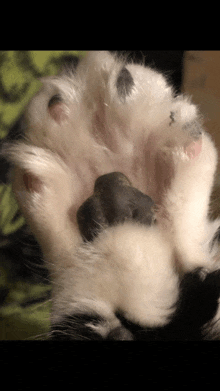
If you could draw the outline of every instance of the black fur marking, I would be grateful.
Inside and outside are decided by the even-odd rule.
[[[174,124],[175,120],[174,117],[175,113],[171,111],[170,113],[170,117],[171,121],[169,124],[169,126],[171,126],[173,122]]]
[[[126,220],[135,221],[148,225],[152,224],[154,220],[153,202],[151,198],[138,190],[132,187],[130,182],[123,173],[114,172],[99,177],[95,183],[94,194],[82,204],[77,213],[77,219],[79,228],[82,235],[85,240],[90,241],[97,235],[99,231],[105,227],[126,221]]]
[[[134,81],[131,74],[130,73],[127,69],[127,68],[123,67],[119,73],[116,83],[116,87],[118,92],[119,97],[123,100],[125,100],[128,95],[130,95],[131,92],[134,85]]]
[[[198,341],[204,339],[203,331],[205,325],[212,320],[215,315],[218,308],[218,301],[220,293],[220,270],[207,274],[205,278],[201,275],[201,267],[191,272],[186,274],[183,278],[180,284],[180,293],[178,301],[176,304],[176,310],[170,321],[166,326],[153,328],[149,327],[143,327],[127,320],[122,314],[117,314],[117,316],[124,327],[130,331],[134,337],[135,340],[152,341],[173,341],[177,340],[182,341]]]
[[[88,323],[97,324],[103,321],[103,318],[97,315],[81,314],[75,314],[70,316],[66,316],[62,321],[57,324],[53,324],[51,328],[51,335],[50,339],[58,341],[71,340],[103,340],[103,337],[97,333],[88,326]]]
[[[101,324],[103,328],[109,324],[105,319],[98,315],[80,314],[75,314],[70,316],[66,316],[61,322],[52,325],[51,330],[51,335],[50,339],[59,341],[70,340],[105,340],[114,341],[121,340],[119,341],[128,340],[134,340],[132,333],[123,326],[122,325],[114,328],[108,333],[106,328],[106,336],[104,337],[99,333],[92,329],[91,324],[94,326]]]
[[[204,326],[208,325],[215,315],[218,308],[218,301],[220,293],[220,270],[208,274],[204,277],[201,268],[199,268],[185,275],[180,283],[180,292],[178,301],[175,306],[176,310],[170,319],[169,323],[162,327],[144,327],[134,323],[125,318],[124,314],[118,312],[115,314],[120,321],[121,325],[113,329],[104,337],[90,327],[89,324],[97,325],[100,323],[103,327],[108,324],[105,319],[98,315],[78,314],[67,316],[58,324],[52,325],[51,340],[130,340],[153,341],[198,341],[206,338]]]
[[[203,328],[215,315],[218,308],[218,302],[220,291],[220,271],[214,272],[207,274],[205,279],[201,272],[201,268],[197,268],[192,272],[186,274],[180,284],[180,296],[177,305],[177,310],[170,324],[164,328],[165,332],[176,340],[203,340]]]

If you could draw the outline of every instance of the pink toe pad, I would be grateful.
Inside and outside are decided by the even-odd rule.
[[[197,157],[201,151],[202,147],[202,138],[199,139],[199,140],[191,142],[189,145],[184,148],[185,153],[187,154],[190,159],[193,159]]]

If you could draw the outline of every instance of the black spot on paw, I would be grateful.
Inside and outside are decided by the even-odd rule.
[[[137,189],[132,187],[131,183],[125,175],[119,172],[113,172],[99,177],[95,183],[94,190],[94,194],[82,204],[77,213],[77,219],[80,231],[84,240],[91,241],[98,234],[100,230],[110,225],[115,225],[129,220],[139,222],[143,224],[151,225],[154,220],[153,202],[151,198]]]
[[[125,100],[128,95],[130,95],[131,92],[134,85],[134,81],[132,76],[130,72],[124,66],[119,73],[116,83],[116,87],[118,92],[119,97],[123,100]]]
[[[62,102],[61,96],[59,94],[55,94],[55,95],[51,97],[48,103],[48,108],[50,108],[54,105],[58,103]]]
[[[95,184],[95,190],[96,194],[99,194],[102,208],[105,216],[109,225],[115,224],[127,220],[134,220],[151,226],[154,217],[153,206],[154,204],[151,198],[137,189],[132,187],[131,183],[125,175],[119,172],[114,172],[102,176],[98,178]]]

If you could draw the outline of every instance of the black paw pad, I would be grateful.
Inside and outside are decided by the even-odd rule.
[[[129,72],[126,67],[122,68],[118,75],[117,81],[116,82],[116,86],[119,97],[123,100],[125,100],[128,95],[130,95],[131,92],[134,85],[134,81],[130,72]]]
[[[58,94],[56,94],[52,96],[48,103],[48,108],[50,108],[54,105],[58,103],[62,102],[61,96]]]
[[[110,331],[110,332],[107,337],[107,340],[112,340],[127,341],[134,340],[134,338],[131,332],[122,326],[119,326]]]
[[[153,202],[151,198],[130,185],[132,184],[125,175],[119,172],[112,172],[112,173],[101,176],[95,181],[94,194],[90,197],[82,204],[77,213],[77,219],[79,228],[82,235],[85,240],[90,241],[99,233],[101,229],[105,228],[110,225],[114,225],[129,220],[133,220],[144,224],[151,225],[154,220]]]

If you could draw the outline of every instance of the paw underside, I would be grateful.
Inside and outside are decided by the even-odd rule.
[[[105,318],[98,315],[78,313],[64,317],[61,322],[52,325],[51,336],[52,340],[90,340],[123,341],[140,340],[144,341],[197,340],[201,340],[206,339],[206,332],[203,328],[214,316],[217,310],[220,291],[220,269],[210,273],[202,268],[198,268],[193,271],[185,274],[180,283],[180,291],[175,313],[171,316],[168,324],[161,327],[144,327],[130,321],[120,312],[116,312],[115,315],[119,321],[119,325],[108,329],[108,325]],[[94,188],[94,194],[85,201],[79,209],[77,215],[80,231],[85,241],[93,241],[101,231],[109,226],[127,221],[134,221],[149,226],[156,223],[153,210],[153,202],[150,197],[143,194],[132,186],[127,177],[118,171],[101,176],[96,180]],[[104,335],[97,330],[101,328],[105,330]]]
[[[172,242],[178,258],[187,271],[182,280],[177,310],[168,325],[160,328],[148,329],[135,325],[124,318],[123,313],[117,313],[118,324],[105,335],[105,339],[179,339],[181,332],[185,339],[201,339],[201,326],[216,313],[220,282],[219,271],[204,276],[198,267],[205,267],[206,260],[199,244],[204,241],[203,228],[207,221],[210,194],[217,161],[216,150],[210,138],[202,129],[195,106],[182,96],[176,97],[162,76],[152,70],[114,60],[104,53],[91,55],[70,77],[62,76],[45,82],[42,94],[32,101],[28,110],[25,134],[27,143],[16,143],[8,148],[8,158],[25,174],[15,177],[15,192],[21,207],[42,247],[47,249],[51,244],[50,254],[65,253],[71,247],[70,258],[73,250],[72,237],[79,230],[84,242],[93,242],[102,230],[127,221],[150,226],[156,225],[161,229],[172,228]],[[75,314],[52,326],[52,337],[68,339],[102,339],[104,334],[95,332],[98,328],[104,329],[105,320],[94,314]],[[52,262],[59,272],[61,264]],[[195,318],[197,304],[201,314]],[[213,305],[202,305],[210,300]],[[70,333],[74,328],[76,337]],[[196,330],[194,335],[190,334],[192,329]]]

